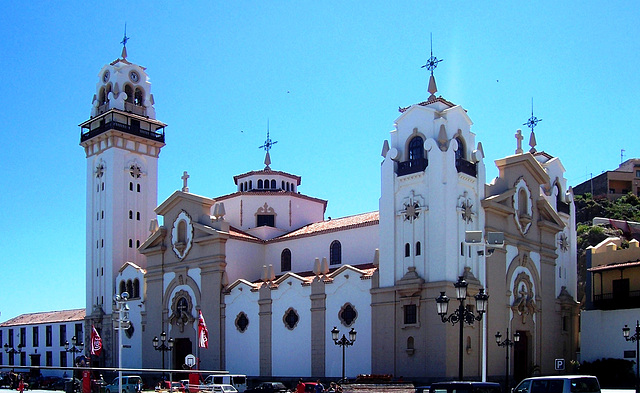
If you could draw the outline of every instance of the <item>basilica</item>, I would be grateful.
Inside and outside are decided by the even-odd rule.
[[[337,218],[324,217],[327,201],[305,194],[294,168],[272,168],[267,137],[264,166],[232,177],[226,195],[200,195],[189,187],[186,171],[181,188],[169,195],[158,195],[158,161],[165,142],[165,124],[157,119],[147,69],[128,60],[125,47],[121,56],[99,70],[90,116],[81,125],[80,143],[86,155],[86,292],[85,343],[92,325],[101,333],[105,351],[93,360],[96,366],[118,365],[118,334],[123,334],[123,367],[182,369],[187,355],[196,355],[201,369],[222,370],[259,377],[341,377],[342,349],[334,343],[334,334],[356,339],[347,350],[346,375],[387,374],[408,379],[454,379],[463,368],[465,378],[497,380],[505,376],[504,348],[495,344],[496,332],[519,334],[509,366],[516,380],[527,375],[556,373],[559,358],[567,364],[575,359],[578,346],[578,304],[576,300],[576,236],[573,197],[559,159],[537,149],[531,126],[529,149],[523,149],[523,132],[517,130],[513,153],[494,161],[500,175],[486,183],[484,149],[471,129],[472,122],[464,108],[438,95],[432,67],[427,100],[401,109],[389,136],[379,135],[381,150],[379,210]],[[113,307],[113,296],[127,291],[130,327],[116,332],[113,327],[118,314]],[[153,339],[162,332],[173,339],[173,350],[165,354],[153,350]],[[198,319],[201,312],[208,329],[208,347],[198,346]],[[455,291],[463,283],[468,292],[461,305]],[[437,312],[450,299],[449,311]],[[460,310],[471,319],[454,315]]]

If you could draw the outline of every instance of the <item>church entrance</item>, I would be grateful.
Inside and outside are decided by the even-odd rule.
[[[528,365],[528,361],[529,357],[528,352],[529,345],[528,340],[528,331],[518,331],[520,337],[519,341],[514,343],[514,355],[513,353],[514,362],[513,377],[516,385],[523,379],[529,376]]]
[[[189,369],[185,365],[185,357],[190,354],[194,354],[192,346],[192,341],[188,338],[176,338],[175,340],[171,365],[171,369]]]

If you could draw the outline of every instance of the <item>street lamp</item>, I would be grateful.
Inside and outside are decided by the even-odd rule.
[[[335,327],[331,330],[332,338],[335,344],[342,347],[342,381],[346,380],[345,379],[345,351],[346,347],[353,345],[356,340],[357,333],[353,327],[349,332],[349,338],[347,338],[344,333],[340,339],[339,336],[340,331]]]
[[[129,311],[130,309],[127,303],[129,296],[128,292],[123,292],[119,295],[115,294],[114,298],[115,306],[114,311],[117,311],[118,315],[117,324],[114,328],[118,331],[118,353],[119,369],[118,373],[119,377],[119,393],[122,393],[122,351],[123,345],[122,341],[123,331],[127,329],[132,325],[129,319]]]
[[[509,375],[509,365],[510,367],[509,359],[510,347],[514,346],[520,339],[520,333],[516,332],[513,336],[513,340],[509,339],[509,329],[507,328],[506,332],[506,336],[505,340],[501,341],[502,336],[499,331],[495,336],[496,344],[501,347],[505,347],[506,355],[506,360],[505,383],[505,392],[509,392],[510,382]]]
[[[13,366],[15,362],[14,360],[14,356],[15,354],[19,354],[22,352],[23,346],[22,344],[18,344],[17,349],[17,350],[11,346],[7,343],[5,343],[4,346],[5,352],[9,354],[9,364]]]
[[[640,364],[639,366],[640,360],[640,322],[638,321],[636,322],[635,333],[632,335],[630,335],[630,329],[626,324],[623,330],[623,336],[626,341],[631,341],[636,343],[636,382],[635,387],[636,393],[640,393],[640,383],[639,372]]]
[[[463,381],[463,328],[464,324],[473,325],[474,321],[478,321],[482,320],[482,315],[486,312],[489,295],[485,294],[482,287],[474,297],[476,301],[477,316],[470,310],[465,307],[465,302],[467,295],[467,291],[468,283],[460,276],[454,286],[456,290],[456,297],[460,304],[456,311],[447,316],[449,299],[443,290],[436,300],[437,312],[440,316],[443,323],[450,322],[453,326],[460,321],[459,336],[459,380]]]
[[[82,346],[84,345],[82,342],[78,343],[77,337],[73,335],[72,339],[72,346],[70,347],[69,341],[65,341],[64,345],[65,351],[72,354],[72,360],[71,365],[75,368],[75,358],[76,358],[75,354],[83,351]],[[75,371],[73,368],[72,373],[72,381],[71,381],[74,391],[75,389]]]
[[[160,336],[159,340],[157,335],[152,339],[154,350],[161,351],[162,357],[162,364],[163,374],[164,376],[165,362],[165,355],[164,357],[165,352],[172,351],[174,344],[174,339],[172,338],[167,339],[167,334],[163,331]]]

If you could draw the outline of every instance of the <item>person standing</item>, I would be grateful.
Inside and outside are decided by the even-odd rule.
[[[315,388],[315,393],[324,393],[324,387],[319,379],[318,378]]]
[[[25,392],[24,391],[25,386],[24,381],[22,376],[21,376],[19,381],[17,390],[21,393]]]

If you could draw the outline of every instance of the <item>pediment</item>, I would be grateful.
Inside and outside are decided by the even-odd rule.
[[[513,206],[513,197],[516,191],[516,188],[512,188],[502,193],[485,198],[481,203],[482,207],[486,209],[491,210],[498,214],[504,215],[505,216],[510,215],[515,213]]]
[[[204,212],[209,215],[211,208],[215,202],[213,199],[189,193],[184,192],[177,190],[155,209],[156,214],[163,216],[167,215],[172,211],[179,209],[189,212],[194,217],[199,217]]]
[[[566,225],[558,214],[548,202],[545,198],[541,198],[537,200],[537,208],[540,219],[538,226],[545,226],[556,230],[557,233],[563,230]]]
[[[162,252],[166,246],[164,243],[164,239],[168,232],[166,227],[162,226],[147,238],[143,243],[138,249],[141,254],[146,255],[156,252]]]
[[[229,292],[237,288],[242,291],[245,287],[246,288],[251,291],[252,290],[257,290],[259,286],[252,283],[244,279],[238,279],[235,281],[226,288],[226,291]]]

